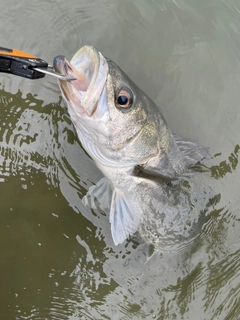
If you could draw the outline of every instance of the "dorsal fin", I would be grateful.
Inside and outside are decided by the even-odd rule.
[[[169,145],[167,151],[161,149],[158,155],[152,158],[147,164],[141,165],[137,167],[141,172],[150,176],[154,176],[159,178],[159,179],[167,181],[176,179],[183,174],[186,170],[188,166],[193,165],[199,162],[204,159],[209,157],[209,152],[208,148],[200,146],[197,141],[184,138],[176,135],[172,135],[172,139],[169,140]]]
[[[209,148],[202,146],[199,145],[198,141],[190,139],[184,138],[180,136],[174,134],[173,136],[180,151],[183,154],[184,160],[187,166],[196,164],[196,163],[201,161],[210,157]]]

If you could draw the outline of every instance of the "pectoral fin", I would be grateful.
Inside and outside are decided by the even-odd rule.
[[[132,206],[130,201],[127,196],[123,194],[120,190],[114,189],[111,205],[110,215],[111,231],[114,243],[116,245],[121,243],[128,238],[129,235],[131,235],[137,231],[140,221],[140,213],[135,211],[136,208]]]

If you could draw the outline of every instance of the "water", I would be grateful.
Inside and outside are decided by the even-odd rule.
[[[119,1],[115,0],[95,1],[22,1],[11,0],[0,3],[1,46],[16,48],[37,55],[51,63],[54,55],[63,54],[69,58],[85,43],[93,44],[105,55],[114,61],[159,105],[173,132],[199,141],[210,148],[212,156],[211,175],[203,174],[202,178],[216,193],[218,200],[198,238],[180,250],[157,251],[134,238],[122,245],[115,247],[112,242],[108,218],[105,212],[92,211],[80,202],[89,187],[101,178],[101,174],[86,154],[79,143],[63,102],[55,79],[47,77],[36,82],[1,73],[0,84],[0,192],[1,196],[0,223],[0,319],[7,319],[192,319],[201,320],[220,319],[233,320],[240,318],[240,283],[239,190],[240,184],[238,163],[240,116],[239,110],[240,92],[240,6],[237,0],[213,1]]]

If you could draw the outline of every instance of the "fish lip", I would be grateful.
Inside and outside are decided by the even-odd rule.
[[[94,46],[86,45],[79,49],[79,50],[73,57],[69,63],[65,56],[56,56],[53,61],[53,66],[54,70],[64,75],[72,76],[78,79],[69,82],[62,80],[58,80],[61,89],[66,99],[78,105],[78,110],[81,114],[85,113],[89,116],[91,116],[95,110],[96,106],[96,100],[89,104],[90,97],[90,93],[93,89],[98,75],[100,63],[100,56],[98,52]]]

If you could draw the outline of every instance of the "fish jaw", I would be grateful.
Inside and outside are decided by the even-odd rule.
[[[96,111],[98,107],[98,102],[100,99],[107,79],[108,69],[108,63],[101,53],[96,50],[93,46],[84,46],[74,55],[70,62],[63,56],[56,56],[53,62],[53,66],[56,71],[62,74],[73,76],[78,79],[68,82],[63,80],[59,80],[59,85],[62,92],[63,96],[72,109],[77,119],[85,117],[88,118],[93,117],[100,117],[108,111],[106,110],[101,110],[97,112]]]

